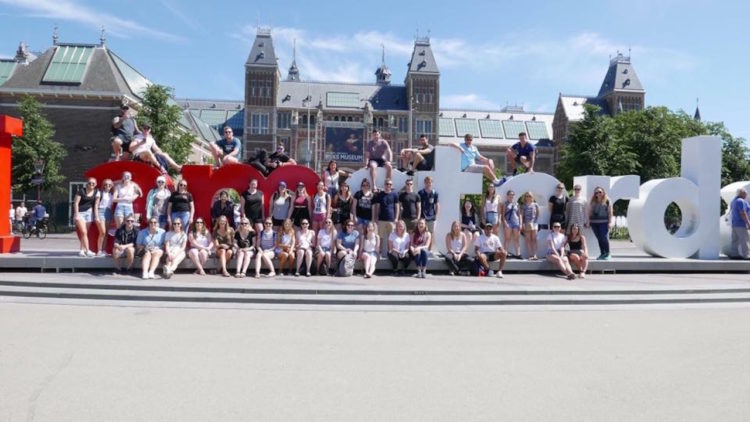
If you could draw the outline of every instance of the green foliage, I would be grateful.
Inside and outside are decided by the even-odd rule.
[[[709,122],[705,124],[708,134],[718,136],[723,139],[722,156],[721,186],[725,186],[731,183],[739,181],[750,180],[750,164],[747,159],[750,154],[744,138],[736,138],[728,132],[723,123],[715,123]]]
[[[191,145],[194,140],[194,136],[179,129],[179,122],[182,112],[180,108],[173,100],[173,89],[165,86],[153,84],[147,88],[143,98],[142,108],[137,118],[139,128],[146,122],[150,122],[152,135],[161,149],[170,156],[178,163],[185,163],[191,149]]]
[[[44,160],[45,166],[42,174],[45,182],[41,185],[42,190],[62,192],[65,178],[60,172],[61,161],[67,154],[63,146],[53,140],[55,132],[53,125],[42,115],[42,105],[31,96],[24,96],[19,103],[19,111],[23,121],[23,136],[14,140],[12,144],[12,177],[13,189],[24,192],[36,187],[30,183],[34,175],[34,163],[38,160]]]

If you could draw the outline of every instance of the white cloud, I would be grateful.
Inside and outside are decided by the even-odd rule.
[[[146,27],[134,21],[121,18],[111,14],[99,12],[91,9],[86,6],[67,0],[0,0],[0,4],[4,4],[14,7],[24,9],[40,17],[78,22],[99,29],[103,24],[108,34],[125,38],[136,35],[140,35],[172,42],[184,41],[183,37]]]

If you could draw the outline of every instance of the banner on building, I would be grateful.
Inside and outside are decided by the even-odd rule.
[[[364,138],[364,127],[335,127],[327,126],[325,130],[325,152],[324,157],[326,161],[333,160],[345,162],[359,162],[363,161]]]

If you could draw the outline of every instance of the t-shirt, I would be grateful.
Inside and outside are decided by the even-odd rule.
[[[116,120],[120,122],[120,126],[113,131],[116,136],[122,138],[125,143],[129,143],[132,139],[135,131],[135,121],[131,118],[120,118]]]
[[[419,192],[419,199],[422,203],[422,215],[421,217],[428,221],[433,221],[435,218],[435,206],[438,202],[438,196],[434,189],[428,192],[422,188]]]
[[[547,238],[548,243],[551,239],[553,246],[555,250],[559,252],[560,250],[566,242],[567,239],[565,235],[561,233],[550,232]]]
[[[239,143],[235,137],[230,141],[224,138],[222,138],[216,142],[216,145],[222,150],[225,155],[231,154],[235,149],[239,148]]]
[[[369,155],[369,159],[384,159],[386,153],[388,148],[388,145],[386,141],[381,139],[380,141],[376,141],[372,140],[368,141],[366,150]]]
[[[502,245],[500,239],[494,234],[490,234],[488,237],[485,233],[481,233],[477,238],[474,243],[474,247],[479,247],[479,251],[482,253],[495,253]]]
[[[550,217],[550,223],[558,222],[563,224],[565,220],[565,211],[566,205],[568,201],[568,197],[564,195],[561,197],[554,195],[550,197],[548,202],[552,205],[552,211]]]
[[[476,164],[476,160],[479,155],[478,149],[473,145],[469,146],[464,143],[459,145],[462,152],[461,159],[461,171],[465,170],[468,166]]]
[[[522,146],[520,141],[512,145],[511,149],[515,151],[517,156],[521,156],[530,157],[532,153],[534,153],[535,149],[534,145],[528,142]]]
[[[747,202],[742,197],[736,196],[732,201],[730,206],[731,216],[731,223],[732,227],[745,227],[745,222],[741,216],[741,212],[744,210],[747,214],[750,210],[750,207]]]
[[[418,194],[413,192],[409,193],[403,191],[399,196],[399,201],[401,205],[402,209],[401,217],[405,220],[413,220],[419,218],[417,214],[417,202],[421,200]]]
[[[276,241],[276,233],[271,230],[263,230],[259,237],[259,245],[262,250],[271,250],[274,248]]]
[[[429,169],[435,168],[434,167],[434,155],[435,151],[434,148],[435,147],[430,144],[428,144],[424,149],[430,150],[428,151],[430,152],[422,153],[422,155],[424,159],[425,166]]]
[[[344,248],[353,250],[359,238],[359,231],[353,230],[349,233],[343,231],[338,234],[338,239],[341,239],[341,244]]]
[[[145,138],[145,142],[141,144],[134,150],[132,152],[133,155],[138,155],[145,152],[150,151],[155,143],[154,138],[149,135]],[[144,139],[142,135],[136,135],[134,139],[137,143]]]
[[[188,192],[181,193],[177,192],[173,192],[169,199],[169,203],[172,205],[171,212],[190,212],[190,205],[193,201],[192,195]]]
[[[370,220],[372,219],[372,206],[373,194],[370,190],[366,196],[363,191],[359,191],[355,193],[354,197],[357,201],[356,210],[356,217],[361,219]]]
[[[78,212],[82,212],[90,210],[94,204],[95,200],[99,197],[101,191],[94,190],[92,196],[87,196],[85,188],[82,188],[77,192],[80,197],[78,208]],[[26,209],[24,208],[23,216],[26,214]],[[18,208],[16,212],[18,218]]]
[[[405,253],[409,246],[411,241],[410,235],[405,232],[403,236],[399,237],[395,230],[389,236],[389,240],[393,248],[401,254]]]
[[[34,217],[39,220],[43,219],[46,213],[46,209],[43,205],[39,204],[32,209],[33,217]]]
[[[245,213],[246,217],[252,221],[259,220],[263,218],[262,211],[262,204],[263,194],[258,190],[252,194],[247,190],[241,194],[245,201],[244,208]]]
[[[22,220],[25,215],[26,215],[28,210],[25,206],[20,206],[15,209],[15,219],[18,220]],[[85,189],[81,189],[78,193],[81,197],[81,201],[83,201],[85,194]],[[80,207],[79,205],[79,209],[80,211]],[[89,207],[90,209],[90,204]]]
[[[146,247],[146,249],[157,249],[162,247],[164,243],[165,233],[164,229],[156,228],[156,231],[154,233],[150,233],[149,228],[143,228],[139,233],[137,237],[136,244]]]
[[[116,230],[114,238],[114,243],[122,245],[129,244],[135,244],[136,239],[138,232],[134,227],[129,231],[123,226],[122,226]]]
[[[375,199],[375,203],[379,204],[378,220],[383,221],[388,221],[390,222],[395,221],[395,205],[399,199],[397,193],[392,191],[389,193],[384,192],[386,191],[382,191],[377,194]]]

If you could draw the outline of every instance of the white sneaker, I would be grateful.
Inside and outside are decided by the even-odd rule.
[[[142,275],[142,279],[145,280],[149,278],[149,274],[147,273],[143,273]]]
[[[105,257],[107,256],[106,252],[102,251],[100,251],[95,255],[98,257]]]
[[[86,256],[86,251],[84,250],[80,250],[78,254],[78,255],[82,257],[86,257],[87,255]]]
[[[488,277],[491,277],[495,275],[495,272],[494,271],[490,269],[487,274]]]
[[[96,255],[95,253],[89,250],[85,251],[86,256],[89,257],[95,257]]]
[[[426,270],[423,270],[422,273],[421,278],[425,279],[426,277],[427,279],[427,275]]]
[[[504,278],[504,276],[502,272],[502,270],[501,272],[500,270],[496,272],[495,276],[498,278]]]
[[[148,278],[150,279],[154,279],[156,278],[155,276],[155,272],[151,272],[148,274]]]

